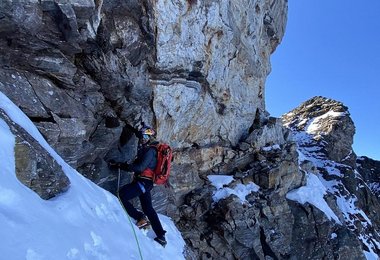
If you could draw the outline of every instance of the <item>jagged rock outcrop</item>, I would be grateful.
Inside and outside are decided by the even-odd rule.
[[[55,196],[68,190],[70,183],[70,181],[63,171],[60,165],[55,160],[34,138],[30,136],[28,132],[12,121],[4,111],[0,108],[0,119],[6,122],[12,132],[15,136],[15,145],[14,150],[15,156],[16,176],[23,184],[38,194],[41,198],[46,200],[55,197]]]
[[[285,195],[290,189],[289,183],[299,187],[302,183],[302,175],[298,170],[295,153],[294,144],[288,144],[283,147],[269,151],[263,150],[249,153],[252,157],[250,164],[241,163],[240,158],[232,160],[240,165],[241,169],[228,173],[234,176],[235,181],[228,187],[235,188],[240,184],[247,185],[254,180],[262,189],[257,193],[252,193],[246,197],[246,201],[241,201],[238,197],[232,196],[215,203],[210,199],[213,189],[205,197],[205,189],[193,192],[187,195],[184,206],[180,209],[183,216],[179,224],[184,231],[183,235],[198,252],[200,256],[205,257],[228,259],[264,259],[268,256],[273,257],[290,254],[291,248],[290,242],[291,238],[292,225],[288,225],[294,220],[290,208],[286,201]],[[190,212],[197,216],[193,219],[187,219]],[[197,199],[199,191],[203,196]],[[195,213],[188,209],[194,209]],[[203,212],[197,215],[196,212]]]
[[[289,127],[298,129],[310,134],[313,135],[313,139],[324,145],[323,149],[329,159],[330,158],[337,162],[344,162],[354,166],[355,158],[352,153],[353,137],[355,133],[355,127],[353,122],[348,113],[348,108],[338,101],[331,100],[321,97],[316,97],[305,102],[300,106],[284,116],[284,120]]]

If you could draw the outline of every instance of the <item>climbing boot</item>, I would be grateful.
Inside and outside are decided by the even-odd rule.
[[[145,217],[141,218],[140,220],[138,220],[136,224],[139,229],[145,228],[144,229],[149,227],[150,226],[150,222],[145,218],[147,217]]]
[[[167,242],[164,236],[160,236],[162,237],[158,237],[154,238],[154,240],[164,247],[167,245]]]

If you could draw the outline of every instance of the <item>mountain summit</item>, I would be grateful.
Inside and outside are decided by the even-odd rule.
[[[307,175],[307,188],[302,188],[288,193],[287,198],[298,201],[313,203],[312,197],[316,196],[315,192],[322,192],[328,203],[323,211],[330,219],[334,219],[344,229],[347,234],[354,233],[361,244],[367,258],[376,259],[379,252],[379,219],[378,215],[380,210],[379,198],[377,195],[378,179],[374,179],[377,174],[374,170],[368,172],[369,161],[362,158],[358,158],[352,150],[353,136],[355,132],[354,124],[349,115],[348,108],[338,101],[322,97],[314,97],[288,113],[282,116],[284,125],[291,130],[293,138],[297,141],[300,165]],[[311,201],[305,198],[305,191],[314,192],[309,194]],[[346,256],[351,259],[356,258],[351,255]],[[316,190],[315,182],[320,186]]]

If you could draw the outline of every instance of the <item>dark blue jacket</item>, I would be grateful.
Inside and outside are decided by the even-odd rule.
[[[129,165],[128,164],[124,164],[121,168],[125,170],[134,172],[135,173],[135,177],[139,177],[139,176],[144,170],[148,168],[152,170],[156,169],[157,161],[157,148],[150,146],[158,144],[158,142],[154,142],[147,145],[143,145],[138,149],[137,156],[133,163]]]
[[[147,168],[151,168],[149,169],[154,170],[156,168],[157,162],[157,151],[154,147],[146,146],[147,147],[142,147],[138,150],[137,157],[133,163],[128,167],[128,170],[135,172],[136,174],[140,174]]]

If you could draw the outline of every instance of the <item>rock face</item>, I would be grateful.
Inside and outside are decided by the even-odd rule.
[[[128,139],[143,121],[157,127],[160,140],[168,142],[177,149],[196,147],[236,145],[240,139],[245,137],[256,122],[266,118],[264,102],[264,82],[270,70],[269,57],[283,37],[287,12],[287,1],[240,1],[235,2],[201,1],[110,1],[104,2],[87,0],[62,3],[58,1],[26,1],[18,4],[8,0],[1,3],[0,46],[0,89],[24,110],[58,152],[73,166],[98,183],[110,174],[104,167],[103,159],[115,155],[114,148],[125,145],[123,131]]]
[[[153,105],[158,125],[158,133],[163,140],[167,140],[178,146],[190,146],[195,143],[202,146],[206,144],[222,141],[235,145],[242,136],[246,135],[256,116],[260,116],[264,110],[264,82],[270,70],[269,55],[273,52],[284,32],[284,22],[286,18],[285,7],[285,1],[240,1],[224,2],[212,1],[207,2],[197,1],[158,1],[154,6],[154,15],[156,19],[156,42],[157,60],[155,67],[160,74],[153,76],[151,81],[154,88],[154,100]]]
[[[30,117],[47,140],[68,163],[99,185],[113,192],[117,189],[117,173],[108,169],[106,160],[132,161],[136,154],[136,132],[143,121],[158,129],[158,140],[168,142],[175,150],[171,181],[172,189],[156,188],[152,198],[158,211],[169,215],[176,221],[187,243],[187,259],[364,259],[364,254],[374,257],[379,254],[379,201],[375,194],[378,181],[377,161],[357,160],[351,147],[355,128],[346,107],[339,102],[321,97],[312,98],[280,119],[271,118],[265,109],[265,81],[270,69],[269,57],[283,38],[287,14],[287,0],[185,1],[123,1],[119,0],[39,1],[29,0],[18,2],[3,0],[0,4],[0,89]],[[18,141],[16,148],[18,178],[46,200],[67,189],[69,183],[54,161],[17,126],[12,126]],[[322,207],[313,200],[302,202],[288,198],[313,188],[309,180],[319,180]],[[217,189],[210,183],[209,175],[228,176],[234,180]],[[123,173],[122,184],[129,181],[128,173]],[[12,125],[3,112],[2,119]]]
[[[358,170],[363,179],[367,184],[373,193],[379,198],[380,198],[380,162],[369,158],[364,156],[357,158],[357,162]]]
[[[279,145],[272,149],[268,146],[257,150],[247,144],[248,150],[244,151],[238,150],[238,155],[222,168],[215,168],[213,174],[227,174],[234,177],[234,181],[227,187],[231,189],[244,189],[243,186],[249,185],[253,181],[261,187],[261,191],[247,195],[244,201],[235,196],[231,196],[214,203],[212,197],[216,190],[206,182],[203,188],[195,190],[185,196],[184,204],[180,208],[180,216],[179,226],[185,239],[189,242],[199,259],[264,259],[268,257],[279,258],[291,254],[292,224],[294,217],[285,197],[286,193],[292,188],[300,186],[304,181],[302,173],[298,169],[296,152],[294,143],[289,142]],[[226,169],[231,169],[227,173]]]
[[[43,199],[49,199],[68,190],[70,183],[69,179],[64,173],[61,167],[45,149],[32,137],[23,129],[12,121],[6,114],[5,112],[0,109],[0,119],[4,120],[8,125],[16,138],[15,149],[16,176],[23,184],[34,191]]]
[[[0,2],[0,90],[15,102],[31,118],[48,141],[67,162],[93,181],[110,190],[115,190],[115,174],[108,169],[105,161],[110,159],[121,160],[133,160],[136,139],[134,134],[143,121],[157,128],[159,140],[167,142],[177,150],[173,176],[175,191],[174,201],[180,203],[186,193],[200,186],[198,170],[205,171],[209,170],[226,156],[231,157],[230,147],[235,146],[268,119],[264,102],[264,82],[270,70],[269,57],[283,37],[287,15],[287,1],[270,1],[266,0],[229,2],[209,1],[99,1],[86,0],[76,1],[25,1],[21,3],[8,0]]]

